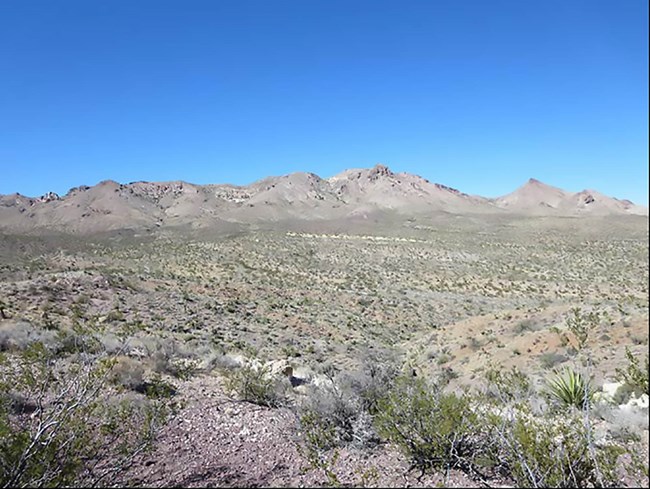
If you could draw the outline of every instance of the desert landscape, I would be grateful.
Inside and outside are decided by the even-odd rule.
[[[271,177],[246,185],[106,181],[72,189],[65,195],[0,195],[0,445],[3,486],[256,487],[578,487],[648,487],[648,208],[592,190],[569,192],[531,178],[511,193],[497,198],[482,197],[378,165],[323,178],[308,172]]]

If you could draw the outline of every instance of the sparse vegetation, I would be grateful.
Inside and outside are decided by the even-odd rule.
[[[245,443],[291,450],[294,438],[310,471],[304,485],[362,485],[372,473],[376,484],[444,484],[459,476],[483,485],[569,487],[647,484],[647,473],[624,463],[635,453],[646,454],[647,411],[639,406],[623,412],[617,406],[648,392],[647,334],[647,231],[624,219],[606,228],[573,222],[520,220],[446,223],[398,220],[383,228],[325,229],[315,233],[263,229],[219,235],[213,230],[194,230],[183,236],[169,232],[148,236],[112,235],[70,240],[65,237],[4,237],[0,242],[0,294],[4,316],[0,320],[0,349],[5,359],[3,430],[25,429],[35,406],[35,391],[13,388],[18,359],[37,345],[47,353],[49,371],[58,379],[44,397],[53,396],[70,380],[92,374],[102,379],[98,405],[74,418],[94,420],[87,425],[69,424],[89,451],[75,452],[82,461],[65,467],[45,485],[77,485],[95,480],[85,463],[112,456],[109,433],[100,431],[103,422],[121,442],[128,440],[135,467],[115,479],[135,486],[144,484],[147,464],[160,471],[162,458],[177,469],[190,453],[173,449],[183,443],[197,452],[197,439],[219,454],[234,474],[235,447],[246,447],[246,456],[268,456]],[[152,436],[165,418],[157,407],[188,401],[177,424],[173,418],[155,456],[147,458],[139,447],[154,440],[141,436],[150,416]],[[613,405],[588,404],[590,376],[623,382]],[[413,470],[398,476],[373,461],[405,461]],[[17,446],[20,430],[2,437],[7,461]],[[295,369],[287,374],[271,375],[271,363],[290,359]],[[276,459],[278,479],[264,479],[264,484],[292,480]],[[61,461],[51,454],[34,457],[42,465]],[[265,446],[264,439],[282,432],[288,436]],[[212,474],[214,485],[225,484],[226,473]],[[550,376],[555,394],[543,396]],[[30,467],[32,482],[45,475]],[[220,425],[201,428],[218,417]],[[171,470],[165,476],[181,484]]]

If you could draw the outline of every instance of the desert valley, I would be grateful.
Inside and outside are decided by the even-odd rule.
[[[0,426],[4,486],[99,485],[199,487],[320,486],[567,487],[648,486],[648,208],[590,190],[571,192],[531,179],[502,198],[481,197],[381,165],[366,169],[351,169],[327,179],[306,172],[268,178],[246,185],[105,181],[39,197],[0,195]]]

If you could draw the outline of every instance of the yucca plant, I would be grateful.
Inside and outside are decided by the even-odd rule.
[[[547,385],[547,393],[554,399],[564,406],[573,406],[582,409],[591,401],[594,392],[589,379],[579,372],[567,367],[563,372],[556,372],[554,377],[548,380]]]

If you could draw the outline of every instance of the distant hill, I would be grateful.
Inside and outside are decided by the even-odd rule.
[[[122,184],[108,180],[91,187],[85,186],[73,188],[63,197],[50,193],[35,199],[18,194],[0,195],[0,229],[7,231],[26,231],[42,229],[87,233],[126,229],[144,229],[181,225],[208,227],[228,222],[249,223],[298,219],[303,220],[342,219],[367,216],[384,210],[406,215],[441,213],[461,215],[500,214],[568,216],[595,215],[648,215],[648,209],[628,201],[609,197],[592,190],[571,193],[532,179],[511,193],[494,199],[471,195],[408,173],[395,173],[385,166],[378,165],[369,169],[350,169],[326,180],[312,173],[297,173],[264,179],[245,186],[222,184],[198,185],[180,181],[168,182],[137,182]]]
[[[621,200],[606,196],[594,190],[585,190],[575,193],[571,193],[555,187],[550,186],[534,179],[530,180],[510,194],[494,199],[495,204],[501,208],[516,212],[537,215],[576,215],[587,214],[596,215],[627,214],[648,215],[648,209],[634,204],[628,200]]]

